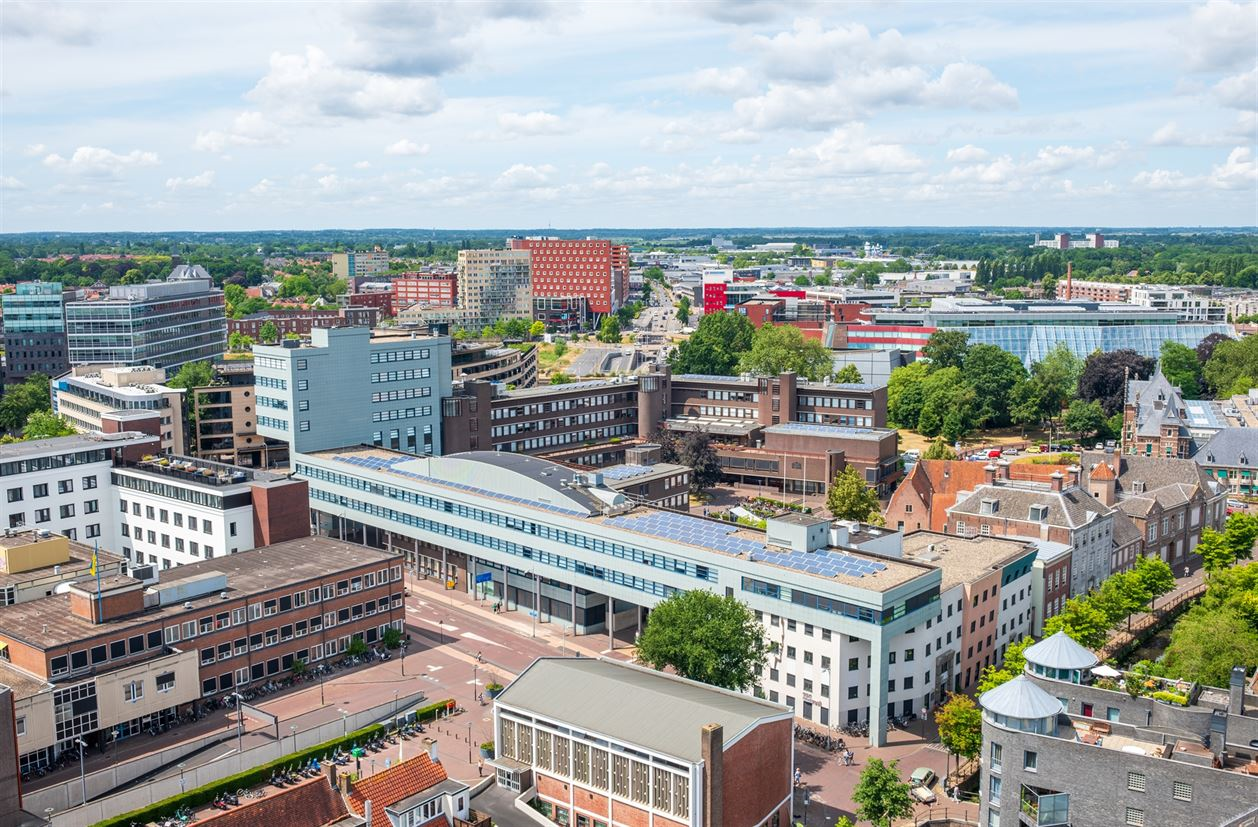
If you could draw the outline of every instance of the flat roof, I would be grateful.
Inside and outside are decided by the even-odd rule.
[[[261,593],[327,576],[351,568],[374,563],[393,563],[401,555],[324,537],[313,536],[179,566],[166,572],[170,578],[159,581],[158,588],[199,575],[219,573],[227,577],[227,593],[233,597]],[[122,633],[134,627],[150,624],[155,620],[212,608],[223,603],[217,591],[212,594],[190,599],[193,609],[185,609],[182,602],[147,609],[132,615],[110,619],[96,625],[71,613],[69,594],[59,594],[0,608],[0,636],[18,639],[35,648],[46,650],[94,637]]]
[[[532,388],[509,390],[500,398],[513,399],[524,399],[542,396],[548,396],[572,392],[603,388],[614,388],[619,387],[636,388],[638,378],[631,376],[602,379],[586,380],[555,385],[545,385]]]
[[[158,442],[158,437],[144,433],[127,431],[115,434],[105,434],[94,432],[57,437],[16,442],[0,446],[0,463],[30,456],[72,453],[87,450],[121,447],[147,441]]]
[[[287,475],[251,468],[247,468],[195,457],[163,454],[118,466],[115,470],[125,473],[209,489],[221,493],[246,490],[252,485],[272,486],[288,481]]]
[[[669,430],[690,431],[699,431],[711,434],[745,436],[765,426],[753,419],[740,419],[699,416],[678,416],[667,419],[665,423]]]
[[[531,713],[584,730],[692,763],[702,761],[701,728],[709,724],[720,724],[726,745],[761,722],[790,716],[790,710],[781,705],[654,670],[608,659],[543,657],[536,660],[499,695],[496,703]]]
[[[896,433],[893,429],[844,426],[815,423],[793,422],[787,422],[765,427],[765,432],[773,434],[789,434],[818,436],[849,439],[880,440],[890,434]]]
[[[20,669],[5,661],[0,661],[0,685],[6,686],[12,690],[15,699],[22,699],[51,688],[52,684],[44,679]]]
[[[905,558],[918,561],[939,568],[942,572],[941,591],[958,584],[970,583],[991,572],[997,570],[1019,558],[1035,551],[1035,544],[1029,541],[1012,538],[978,536],[966,538],[929,531],[916,531],[903,537],[902,548]]]
[[[593,473],[602,474],[604,481],[609,487],[616,488],[616,483],[629,484],[638,483],[690,471],[688,466],[662,462],[651,465],[627,464],[620,464],[597,469]]]

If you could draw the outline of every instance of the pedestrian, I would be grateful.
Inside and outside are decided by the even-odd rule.
[[[796,768],[794,772],[794,782],[797,787],[801,785],[802,777],[800,769]]]
[[[1190,567],[1189,565],[1185,565],[1184,570],[1184,577],[1186,578],[1190,576]]]

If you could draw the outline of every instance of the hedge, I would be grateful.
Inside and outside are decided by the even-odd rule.
[[[373,724],[343,736],[227,777],[220,780],[121,815],[114,816],[96,823],[93,827],[127,827],[133,823],[146,824],[172,817],[175,812],[185,806],[195,810],[214,801],[221,793],[233,793],[242,788],[247,789],[267,783],[273,771],[308,765],[312,758],[321,760],[333,752],[385,734],[390,724]],[[434,720],[439,712],[454,702],[448,699],[421,708],[406,715],[411,720]]]

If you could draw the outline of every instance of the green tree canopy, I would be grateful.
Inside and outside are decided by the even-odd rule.
[[[834,381],[841,384],[862,384],[864,380],[860,370],[853,364],[847,364],[834,374]]]
[[[941,742],[952,754],[969,760],[978,756],[982,743],[982,715],[974,700],[967,695],[952,693],[936,713],[936,720]]]
[[[923,356],[929,359],[933,369],[953,367],[960,368],[963,364],[969,348],[968,342],[969,334],[961,331],[943,330],[938,330],[930,336],[926,344],[923,348]]]
[[[542,337],[546,331],[545,323],[540,320],[536,320],[529,326],[529,337],[533,339]]]
[[[37,410],[30,414],[23,429],[22,435],[24,440],[43,439],[71,435],[77,432],[64,417],[53,414],[51,410]]]
[[[51,400],[50,379],[46,374],[36,373],[30,375],[21,383],[7,387],[0,401],[0,428],[9,433],[15,433],[24,428],[30,417],[36,411],[51,411]]]
[[[1046,418],[1055,419],[1070,400],[1074,397],[1083,367],[1083,363],[1063,342],[1059,342],[1042,360],[1032,365],[1030,382],[1037,386],[1035,393],[1042,405],[1042,410]]]
[[[1071,401],[1063,417],[1062,424],[1067,431],[1076,433],[1081,441],[1088,437],[1096,434],[1106,427],[1107,422],[1105,414],[1098,401],[1085,402],[1079,398]]]
[[[1171,632],[1171,639],[1163,658],[1163,664],[1169,676],[1195,681],[1214,687],[1228,687],[1231,668],[1239,664],[1250,665],[1258,663],[1258,630],[1235,608],[1230,606],[1210,613],[1202,607],[1195,607],[1177,621]]]
[[[259,335],[262,342],[267,343],[274,343],[278,341],[279,337],[279,329],[273,321],[268,320],[262,324],[259,330]]]
[[[1090,354],[1085,361],[1077,385],[1077,394],[1083,401],[1098,401],[1106,415],[1110,416],[1122,410],[1128,381],[1150,378],[1156,366],[1156,360],[1146,357],[1131,349],[1121,349],[1113,352],[1096,351]]]
[[[741,354],[750,349],[755,329],[744,315],[722,311],[702,316],[694,333],[671,354],[670,359],[674,372],[684,374],[734,375]]]
[[[924,460],[957,460],[957,455],[943,438],[933,440],[921,457]]]
[[[998,346],[987,344],[977,344],[969,347],[964,357],[961,374],[965,382],[974,389],[976,402],[975,425],[980,428],[1001,427],[1011,423],[1010,400],[1016,387],[1027,380],[1027,372],[1020,359]]]
[[[905,366],[893,369],[888,379],[888,418],[895,426],[912,429],[916,427],[924,399],[923,382],[930,372],[929,363],[918,361]]]
[[[1179,387],[1184,397],[1190,399],[1197,399],[1201,394],[1200,386],[1202,369],[1194,349],[1180,343],[1168,340],[1162,344],[1160,364],[1163,374],[1172,385]]]
[[[885,762],[881,759],[872,757],[867,760],[852,794],[852,799],[857,805],[857,814],[860,819],[869,822],[876,827],[889,827],[894,822],[911,816],[914,809],[914,800],[911,796],[909,783],[900,779],[898,761]]]
[[[646,628],[638,638],[637,659],[657,669],[673,668],[680,676],[732,690],[744,691],[754,685],[763,667],[767,652],[763,628],[747,606],[732,596],[719,596],[700,588],[675,594],[656,605],[650,612]]]
[[[836,474],[830,486],[827,496],[827,506],[834,519],[869,521],[871,515],[880,515],[879,503],[876,493],[866,485],[860,471],[849,464]]]
[[[1047,620],[1044,629],[1045,636],[1050,636],[1058,631],[1062,631],[1086,648],[1095,650],[1104,645],[1107,640],[1112,623],[1103,610],[1081,595],[1067,600],[1061,612]]]
[[[615,316],[609,315],[603,319],[597,336],[598,340],[605,343],[619,343],[621,340],[621,324]]]
[[[829,375],[832,368],[832,361],[829,350],[818,340],[805,338],[799,328],[789,325],[765,325],[754,332],[751,348],[738,359],[738,370],[763,376],[775,376],[786,371],[793,371],[802,378],[817,381]]]
[[[706,490],[719,482],[723,476],[716,450],[708,434],[701,432],[690,432],[676,444],[676,462],[691,468],[690,487],[692,492]]]
[[[169,387],[186,389],[190,388],[207,386],[213,383],[215,376],[212,365],[206,361],[185,363],[181,365],[177,372],[165,382]]]
[[[976,691],[978,696],[1006,682],[1023,673],[1025,666],[1024,650],[1035,642],[1033,638],[1027,636],[1019,641],[1011,643],[1007,646],[1000,666],[990,665],[986,668],[979,679]]]
[[[1203,369],[1203,375],[1206,385],[1215,390],[1217,394],[1246,392],[1237,388],[1247,385],[1251,388],[1258,373],[1258,336],[1248,336],[1241,339],[1218,342]]]

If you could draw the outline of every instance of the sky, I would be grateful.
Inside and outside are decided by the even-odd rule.
[[[369,228],[1015,225],[1043,228],[1258,225],[1258,3],[888,2],[487,0],[462,2],[26,2],[3,0],[0,14],[0,231],[211,230]]]

